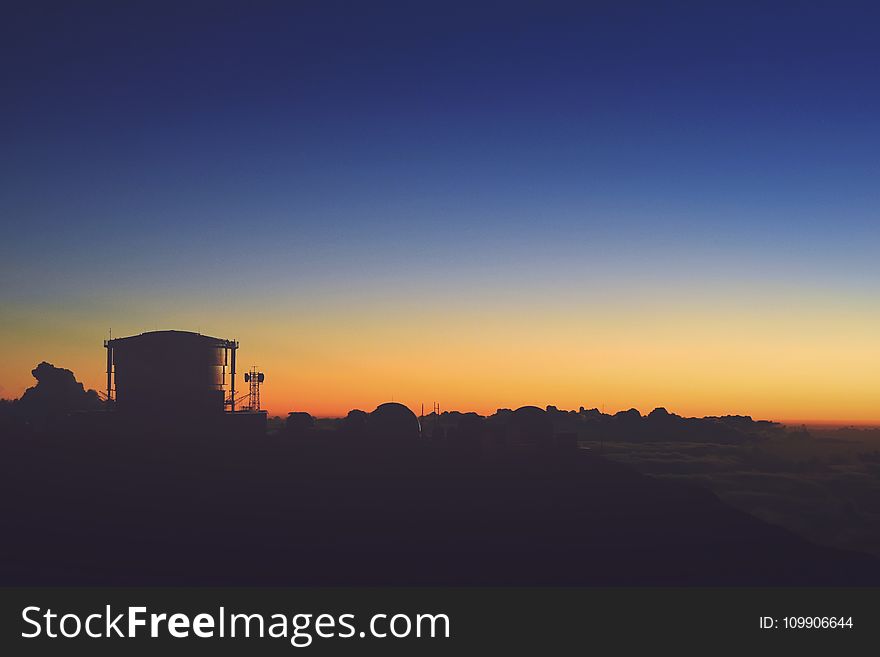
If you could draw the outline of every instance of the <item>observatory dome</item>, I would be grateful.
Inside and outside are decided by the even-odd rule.
[[[402,404],[393,402],[380,404],[369,416],[367,424],[371,435],[380,439],[403,440],[416,440],[420,434],[420,426],[418,418],[409,408]]]
[[[534,406],[524,406],[515,410],[512,414],[510,422],[510,429],[515,442],[523,444],[537,444],[551,441],[553,437],[553,425],[552,420],[545,410]]]

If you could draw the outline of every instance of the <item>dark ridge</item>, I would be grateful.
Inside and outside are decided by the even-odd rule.
[[[445,412],[419,418],[400,403],[383,404],[370,413],[354,410],[342,419],[317,421],[306,413],[291,413],[284,424],[267,434],[249,425],[216,423],[216,418],[237,419],[232,413],[190,417],[178,426],[164,418],[102,410],[96,394],[75,381],[72,373],[43,363],[33,371],[39,382],[17,402],[2,404],[3,439],[0,443],[0,478],[4,539],[0,544],[0,584],[7,585],[759,585],[880,585],[880,561],[870,556],[821,547],[727,505],[702,488],[656,479],[576,446],[582,439],[756,441],[785,430],[778,425],[742,417],[683,418],[658,408],[645,417],[634,409],[610,416],[593,410],[561,411],[554,407],[501,409],[488,419],[472,413]]]
[[[153,440],[116,438],[34,438],[2,441],[4,541],[0,545],[0,584],[368,585],[880,585],[880,562],[870,557],[817,546],[727,506],[706,490],[653,479],[585,450],[533,448],[468,452],[426,443],[400,443],[390,450],[355,439],[297,441],[279,437],[255,441],[196,437],[170,440],[156,436]]]

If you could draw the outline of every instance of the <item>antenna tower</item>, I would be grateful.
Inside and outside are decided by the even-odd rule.
[[[259,411],[261,407],[260,392],[261,385],[265,379],[264,373],[258,371],[257,366],[252,366],[249,371],[245,373],[244,377],[245,383],[249,383],[249,391],[247,408],[251,411]]]

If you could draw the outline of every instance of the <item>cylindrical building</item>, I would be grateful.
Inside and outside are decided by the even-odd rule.
[[[237,342],[183,331],[156,331],[107,341],[108,355],[108,373],[112,369],[114,375],[116,408],[121,411],[141,413],[181,413],[223,412],[225,403],[224,386],[228,352],[236,350]]]

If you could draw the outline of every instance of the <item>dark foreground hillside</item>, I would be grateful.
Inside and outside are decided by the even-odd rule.
[[[871,557],[817,546],[726,505],[707,490],[652,478],[588,452],[574,449],[458,450],[423,443],[375,446],[346,440],[300,441],[272,437],[259,440],[68,438],[6,436],[1,445],[3,541],[0,545],[0,584],[371,585],[880,585],[880,562]]]

